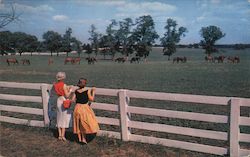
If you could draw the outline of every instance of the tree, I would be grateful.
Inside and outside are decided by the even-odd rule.
[[[12,22],[14,21],[18,21],[19,20],[19,16],[22,14],[17,15],[15,9],[13,5],[11,5],[11,11],[7,13],[5,12],[0,12],[0,29],[6,26]]]
[[[206,27],[202,27],[200,31],[201,37],[205,38],[200,42],[202,47],[203,47],[204,50],[205,48],[205,53],[209,56],[213,53],[218,51],[214,46],[216,41],[220,39],[225,36],[225,32],[224,34],[219,27],[215,26],[210,26]]]
[[[27,42],[28,42],[26,46],[27,46],[28,53],[29,52],[30,52],[32,57],[32,53],[39,50],[40,43],[37,38],[37,37],[32,35],[28,35],[26,38]]]
[[[109,49],[110,54],[112,55],[112,59],[114,58],[116,51],[119,51],[119,40],[116,39],[118,39],[117,34],[117,30],[113,29],[115,28],[113,27],[117,25],[117,22],[115,20],[111,20],[111,24],[108,25],[106,29],[106,36],[104,36],[105,40],[102,40],[106,43],[104,43]]]
[[[161,39],[161,43],[163,46],[163,55],[167,55],[168,56],[168,60],[170,60],[170,56],[174,53],[176,52],[176,44],[180,42],[181,36],[185,36],[185,32],[187,32],[187,29],[185,27],[181,27],[177,28],[177,24],[178,25],[176,21],[170,18],[168,18],[166,23],[167,23],[165,27],[166,31]]]
[[[44,44],[48,51],[49,50],[51,53],[51,57],[53,52],[57,52],[57,56],[58,54],[58,52],[62,45],[62,38],[60,34],[56,32],[52,31],[47,31],[47,32],[43,34]]]
[[[89,55],[87,56],[90,57],[90,55],[92,52],[93,51],[91,46],[92,45],[88,44],[86,46],[85,44],[84,50],[85,48],[85,53]]]
[[[15,51],[13,47],[13,45],[14,47],[12,38],[13,34],[9,31],[3,31],[1,32],[0,33],[0,54],[3,55],[7,55],[10,51],[10,53],[14,53]]]
[[[101,35],[96,31],[96,29],[95,25],[92,24],[90,30],[89,29],[90,36],[89,41],[91,42],[92,50],[93,48],[97,57],[99,46],[99,40]]]
[[[122,47],[122,54],[126,55],[128,58],[129,54],[132,54],[134,50],[133,49],[133,44],[134,46],[132,35],[133,34],[132,29],[133,25],[134,25],[132,20],[131,18],[128,18],[124,19],[125,20],[119,22],[119,26],[120,26],[119,30],[117,32],[117,36],[120,43]]]
[[[13,47],[20,55],[21,56],[23,52],[32,52],[36,51],[36,50],[38,47],[38,40],[36,36],[34,36],[21,32],[16,32],[14,33],[13,33],[12,37]],[[31,54],[32,56],[32,53]]]
[[[82,45],[81,41],[77,40],[74,36],[71,40],[72,46],[71,44],[71,49],[76,51],[78,55],[79,58],[82,52]]]
[[[145,16],[142,16],[136,19],[136,27],[134,30],[133,36],[133,40],[134,40],[136,45],[135,48],[137,52],[137,54],[136,55],[140,57],[144,57],[145,60],[147,56],[148,56],[152,46],[156,39],[159,37],[154,27],[154,22],[151,16],[149,15]]]
[[[63,51],[65,51],[68,57],[68,53],[72,51],[72,46],[71,45],[72,39],[71,35],[72,33],[72,29],[70,28],[68,28],[62,38],[62,46],[60,50]]]

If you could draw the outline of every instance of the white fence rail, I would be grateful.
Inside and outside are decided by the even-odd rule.
[[[138,91],[97,88],[96,93],[97,95],[112,96],[119,98],[119,104],[97,103],[93,103],[92,106],[94,109],[111,111],[116,112],[120,115],[119,119],[115,118],[101,117],[97,117],[100,124],[113,125],[121,127],[120,132],[101,130],[99,134],[103,134],[126,141],[136,141],[153,144],[160,144],[165,146],[178,148],[200,152],[219,155],[229,155],[232,157],[245,156],[250,155],[250,150],[241,148],[239,142],[243,142],[250,143],[250,134],[241,133],[239,127],[242,126],[250,126],[250,117],[242,117],[240,113],[240,106],[250,107],[250,99],[246,98],[226,97],[207,96],[183,94],[178,94]],[[4,116],[0,116],[0,121],[17,124],[21,124],[31,126],[45,127],[49,125],[48,104],[49,95],[48,92],[52,86],[48,84],[30,83],[0,82],[0,87],[11,88],[19,88],[41,90],[41,96],[12,95],[10,94],[0,94],[0,100],[20,101],[42,103],[43,109],[15,106],[0,104],[0,112],[3,111],[30,114],[41,115],[45,118],[43,121],[22,119]],[[129,106],[129,102],[130,98],[134,98],[158,100],[195,103],[214,105],[226,105],[230,107],[230,113],[228,116],[224,115],[220,115],[200,113],[179,111],[167,110],[142,107]],[[134,121],[130,119],[130,114],[147,115],[161,117],[175,118],[180,119],[222,124],[229,124],[230,126],[228,132],[199,129],[147,122]],[[148,136],[134,134],[130,132],[131,128],[157,132],[170,133],[181,135],[225,141],[230,142],[230,148],[214,146],[177,140]]]

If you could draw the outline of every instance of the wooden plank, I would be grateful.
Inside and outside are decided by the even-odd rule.
[[[241,99],[241,106],[243,106],[250,107],[250,98],[238,98]]]
[[[200,113],[196,113],[177,111],[167,110],[159,109],[136,107],[132,106],[128,106],[128,112],[137,114],[150,115],[156,116],[165,117],[175,118],[192,120],[209,122],[220,123],[228,123],[228,117],[226,116],[220,115],[204,114]]]
[[[0,111],[6,111],[11,112],[24,113],[38,115],[43,115],[43,109],[33,108],[26,107],[14,106],[4,105],[0,105]]]
[[[43,84],[41,85],[42,97],[43,111],[44,115],[43,113],[44,117],[44,125],[47,126],[48,126],[50,122],[49,117],[48,109],[49,97],[47,84]]]
[[[249,142],[250,144],[250,134],[248,134],[240,133],[239,138],[240,141],[243,142]]]
[[[101,103],[93,102],[91,105],[92,108],[95,109],[105,110],[109,111],[113,111],[118,112],[118,105],[103,103]]]
[[[121,134],[119,132],[109,131],[104,130],[100,130],[97,134],[97,136],[106,136],[112,138],[121,139]]]
[[[43,127],[44,127],[44,123],[43,121],[33,120],[22,119],[10,117],[4,116],[0,116],[0,120],[1,122],[5,122],[9,123],[18,124],[30,126]]]
[[[100,117],[98,116],[97,118],[98,122],[102,124],[113,125],[119,126],[120,124],[119,119],[111,118],[104,117]]]
[[[129,90],[127,94],[129,97],[134,98],[139,98],[148,99],[159,100],[174,101],[183,102],[200,103],[204,104],[223,105],[228,105],[228,101],[230,100],[230,97],[225,97],[209,96],[199,95],[181,94],[164,93],[156,92],[137,91],[133,91]]]
[[[239,148],[240,150],[239,141],[239,132],[240,134],[239,126],[240,108],[240,99],[231,99],[230,110],[230,156],[234,157],[239,156]]]
[[[188,150],[195,151],[199,152],[213,154],[220,155],[224,156],[223,155],[227,154],[227,149],[222,147],[211,146],[207,145],[193,143],[180,141],[167,139],[153,137],[149,137],[140,135],[131,134],[130,137],[130,141],[136,141],[144,143],[157,144],[159,144],[165,146],[178,148]]]
[[[42,98],[39,96],[32,96],[18,95],[4,94],[0,94],[0,99],[5,100],[19,101],[28,102],[36,102],[40,103],[42,102]]]
[[[128,107],[127,101],[126,90],[120,90],[119,93],[119,104],[120,118],[120,122],[121,130],[122,140],[125,141],[129,141],[130,131],[128,127],[129,118],[127,112],[128,114],[127,109],[127,105]]]
[[[241,149],[239,150],[240,154],[239,156],[242,157],[249,157],[250,155],[250,150],[246,149]]]
[[[38,90],[40,89],[40,85],[42,84],[38,83],[26,83],[10,82],[0,81],[0,87],[15,88],[30,89],[38,89]]]
[[[240,121],[239,124],[241,125],[250,126],[250,118],[248,117],[240,117]]]
[[[221,132],[215,131],[205,130],[190,128],[175,126],[162,124],[150,123],[134,121],[129,121],[128,124],[129,127],[134,128],[148,130],[152,131],[165,132],[170,133],[183,135],[190,136],[206,138],[211,139],[223,140],[227,141],[228,140],[228,136],[226,132]]]
[[[120,90],[116,89],[112,89],[100,88],[96,88],[96,94],[98,95],[113,96],[117,96],[118,95],[118,91]]]

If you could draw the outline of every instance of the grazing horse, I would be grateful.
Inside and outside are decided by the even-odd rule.
[[[67,64],[69,61],[72,65],[74,62],[74,58],[70,57],[67,57],[66,59],[65,57],[64,64]]]
[[[116,58],[115,60],[116,61],[114,62],[123,63],[127,60],[125,58],[121,57],[120,58]]]
[[[222,63],[223,63],[223,62],[226,57],[224,55],[220,55],[222,56],[214,57],[214,61],[216,61],[217,59],[218,63]]]
[[[28,59],[23,59],[21,60],[23,65],[28,64],[26,65],[30,65],[30,60]]]
[[[50,58],[48,60],[48,65],[53,64],[53,60],[54,59]]]
[[[76,63],[80,64],[81,58],[79,57],[75,57],[77,58],[73,58],[72,63],[72,64],[76,64]]]
[[[130,61],[130,63],[136,62],[139,63],[140,59],[140,57],[132,57]]]
[[[188,60],[187,59],[184,55],[184,57],[177,57],[173,58],[173,63],[177,62],[177,63],[181,62],[184,63]]]
[[[97,62],[96,58],[92,57],[87,57],[86,59],[88,62],[88,64],[95,64],[93,63]]]
[[[211,56],[205,56],[205,60],[208,62],[214,62],[214,58]]]
[[[5,61],[9,64],[8,65],[9,67],[10,63],[17,64],[19,64],[16,58],[10,58]]]
[[[236,56],[232,57],[234,56],[230,56],[226,59],[228,59],[228,62],[235,63],[239,63],[240,61],[240,60],[239,56]]]

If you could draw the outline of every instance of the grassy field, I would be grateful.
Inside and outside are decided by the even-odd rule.
[[[64,60],[65,56],[53,56],[54,64],[48,66],[48,60],[49,56],[15,56],[19,60],[26,58],[31,60],[31,66],[15,65],[8,66],[5,59],[13,56],[0,56],[0,81],[30,82],[45,83],[52,84],[55,80],[55,76],[58,71],[64,71],[67,75],[66,83],[75,85],[79,77],[84,77],[88,79],[88,86],[94,86],[98,88],[129,89],[133,90],[154,91],[173,93],[182,93],[202,95],[245,97],[250,99],[250,54],[249,49],[237,51],[230,49],[222,49],[223,53],[215,54],[217,56],[222,54],[226,56],[239,56],[241,60],[240,64],[224,63],[207,63],[204,59],[205,55],[202,49],[178,49],[177,53],[171,57],[180,56],[186,56],[188,60],[187,63],[183,63],[175,64],[171,61],[167,61],[167,56],[162,56],[160,48],[154,48],[146,62],[140,62],[139,64],[121,63],[99,60],[95,65],[88,65],[87,61],[83,60],[80,65],[64,65]],[[83,148],[87,156],[117,156],[198,156],[202,157],[204,154],[168,148],[160,146],[155,146],[130,142],[126,143],[122,143],[118,140],[97,137],[96,143]],[[130,105],[151,107],[174,110],[192,111],[204,113],[212,113],[228,115],[228,107],[218,106],[214,107],[197,104],[193,104],[170,102],[132,99]],[[11,150],[7,149],[14,143],[4,137],[10,135],[2,134],[7,130],[13,131],[10,140],[14,134],[16,129],[21,131],[22,134],[27,133],[31,135],[26,138],[44,137],[56,145],[58,141],[48,138],[53,136],[51,131],[42,129],[45,133],[40,136],[41,129],[20,127],[4,124],[1,127],[1,151],[8,156],[17,156],[20,152],[30,156],[31,151],[26,148],[24,151],[17,152],[11,155]],[[132,115],[132,119],[136,120],[166,124],[180,126],[213,130],[227,131],[229,125],[221,125],[169,118],[160,118],[148,116],[144,116]],[[144,132],[134,129],[133,133],[150,135],[172,139],[180,139],[185,141],[196,142],[220,146],[228,146],[227,142],[211,140],[204,140],[183,136],[177,136],[173,134],[166,134],[150,132]],[[25,90],[0,88],[0,93],[10,93],[40,95],[37,91],[32,92]],[[51,156],[65,156],[65,151],[61,151],[62,147],[57,147],[49,145],[51,148],[47,147],[48,143],[43,143],[44,149],[49,151],[54,150]],[[117,99],[110,97],[109,98],[98,96],[96,101],[113,103],[117,104]],[[112,112],[95,111],[97,115],[112,117],[118,117],[119,115]],[[76,154],[74,155],[79,157],[80,148],[78,144],[74,150],[75,143],[71,142],[66,144],[75,151],[69,151]],[[42,108],[38,104],[15,102],[15,105],[37,107]],[[241,114],[244,116],[249,116],[250,108],[241,108]],[[46,156],[41,149],[34,146],[35,152],[40,156]],[[250,133],[250,127],[241,127],[241,132]],[[101,126],[102,129],[113,130],[118,130],[120,128]],[[20,138],[19,141],[26,140],[26,146],[30,147],[27,140]],[[0,101],[3,104],[7,104],[11,105],[11,103],[6,101]],[[14,114],[10,116],[23,117],[24,115]],[[42,117],[34,117],[32,116],[28,118],[42,119]],[[250,148],[249,144],[245,144],[244,147]],[[1,113],[4,115],[11,113]],[[104,145],[107,149],[100,146]],[[112,154],[113,151],[118,154]],[[95,154],[98,149],[99,153]],[[97,57],[102,59],[102,56]],[[22,148],[17,147],[18,150]]]
[[[248,49],[239,51],[233,50],[225,50],[224,55],[228,56],[236,55],[240,56],[241,60],[240,64],[222,63],[224,64],[214,63],[206,63],[204,59],[204,54],[201,49],[181,49],[173,56],[187,56],[188,62],[184,64],[173,64],[172,61],[167,61],[167,56],[163,56],[160,52],[159,48],[155,48],[148,58],[146,63],[134,64],[127,63],[121,64],[109,61],[99,61],[94,65],[88,65],[85,60],[79,65],[64,65],[64,60],[65,56],[53,56],[54,64],[49,66],[48,64],[48,56],[14,56],[19,60],[23,58],[27,58],[31,60],[31,66],[16,65],[12,66],[7,66],[6,59],[11,56],[1,56],[0,69],[1,81],[35,82],[52,83],[55,81],[55,74],[59,71],[65,71],[67,75],[66,83],[75,85],[77,81],[80,77],[84,77],[88,79],[88,86],[94,86],[104,88],[113,88],[118,89],[123,88],[127,89],[151,91],[156,91],[176,93],[184,93],[204,95],[229,96],[250,97],[250,69],[250,54]]]

